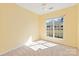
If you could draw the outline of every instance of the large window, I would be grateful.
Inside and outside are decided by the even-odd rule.
[[[59,18],[55,18],[51,19],[53,18],[46,20],[46,28],[47,36],[55,38],[63,38],[63,17],[57,17]]]

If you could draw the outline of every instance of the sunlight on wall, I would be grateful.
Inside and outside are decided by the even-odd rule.
[[[30,36],[25,44],[27,46],[31,45],[32,43],[32,36]]]

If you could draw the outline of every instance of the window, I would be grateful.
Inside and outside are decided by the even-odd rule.
[[[51,19],[53,18],[46,20],[46,28],[47,36],[55,38],[63,38],[63,19],[65,18],[61,17],[57,17],[59,18],[55,18]]]

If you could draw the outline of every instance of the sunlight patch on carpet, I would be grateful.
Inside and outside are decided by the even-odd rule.
[[[40,48],[41,50],[44,49],[56,46],[58,44],[48,42],[46,41],[41,40],[39,41],[32,42],[30,43],[32,44],[26,45],[27,46],[35,51],[39,50]]]

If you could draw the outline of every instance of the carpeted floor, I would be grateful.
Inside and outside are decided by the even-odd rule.
[[[76,56],[77,54],[77,50],[74,48],[61,45],[55,44],[50,42],[42,41],[38,41],[38,43],[36,42],[30,45],[23,45],[23,46],[16,49],[12,51],[6,53],[1,56]]]

